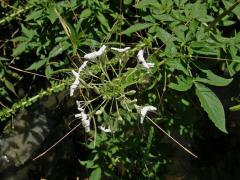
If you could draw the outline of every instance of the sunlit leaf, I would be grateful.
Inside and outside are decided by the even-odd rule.
[[[227,133],[225,125],[225,114],[223,106],[221,102],[218,98],[213,91],[204,85],[200,83],[196,83],[195,81],[196,93],[196,94],[198,97],[202,107],[207,113],[210,119],[215,125],[217,128],[223,132]]]
[[[154,25],[153,23],[139,23],[135,24],[131,26],[121,33],[124,34],[125,34],[129,36],[129,35],[133,33],[147,28]]]
[[[189,90],[192,86],[193,82],[193,79],[190,77],[183,78],[185,77],[182,76],[178,76],[180,77],[176,77],[177,81],[177,83],[173,83],[171,82],[168,86],[169,88],[179,91],[185,91]]]
[[[95,168],[97,169],[93,170],[89,178],[89,180],[101,180],[101,168]]]
[[[47,61],[47,59],[42,59],[44,60],[40,60],[36,62],[35,62],[30,66],[25,70],[37,70],[43,66]]]
[[[195,81],[196,81],[212,85],[217,86],[226,86],[231,83],[233,79],[232,78],[228,79],[223,78],[219,76],[218,76],[211,71],[209,70],[201,70],[204,74],[206,76],[201,76],[196,78]]]

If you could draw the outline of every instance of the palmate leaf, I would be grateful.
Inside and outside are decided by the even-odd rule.
[[[220,101],[213,91],[204,85],[200,83],[195,82],[196,92],[196,94],[198,97],[202,107],[207,113],[210,119],[215,125],[218,129],[225,133],[227,133],[225,125],[225,114],[224,109],[221,102]]]

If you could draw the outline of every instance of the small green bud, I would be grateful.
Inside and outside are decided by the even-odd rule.
[[[136,90],[132,90],[125,93],[127,95],[134,95],[136,92]]]

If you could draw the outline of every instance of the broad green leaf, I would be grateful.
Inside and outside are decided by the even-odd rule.
[[[172,72],[173,71],[178,70],[182,72],[186,75],[189,76],[189,73],[187,69],[187,65],[186,64],[182,64],[184,63],[179,59],[174,59],[168,58],[166,62],[165,63],[169,68]]]
[[[131,4],[133,0],[125,0],[123,1],[124,5],[130,5]]]
[[[191,9],[191,13],[192,17],[198,19],[198,18],[202,18],[207,15],[207,9],[205,5],[200,3],[200,1],[198,1],[192,5]]]
[[[47,61],[47,59],[42,59],[44,60],[40,60],[36,62],[35,62],[30,66],[25,70],[37,70],[44,65]]]
[[[18,44],[17,48],[13,49],[13,54],[11,55],[15,57],[21,54],[25,51],[27,50],[28,46],[27,42],[23,42],[23,43]]]
[[[172,58],[176,56],[177,54],[177,50],[176,45],[172,42],[168,42],[166,45],[165,51],[164,52],[167,57],[171,57]]]
[[[49,58],[52,58],[62,53],[63,52],[63,48],[57,45],[58,46],[56,46],[51,50],[49,54]]]
[[[196,83],[195,81],[196,93],[196,94],[198,97],[202,107],[207,113],[210,119],[215,125],[217,128],[223,132],[227,133],[225,125],[225,114],[224,109],[222,104],[218,98],[213,91],[204,85],[200,83]]]
[[[157,26],[156,31],[156,35],[163,43],[167,45],[168,43],[176,40],[176,38],[172,35],[162,28]]]
[[[110,27],[108,21],[102,13],[98,13],[97,16],[97,18],[102,25],[109,31],[110,31]]]
[[[50,64],[46,66],[45,71],[45,75],[48,77],[50,77],[53,72],[54,72]]]
[[[168,84],[169,88],[179,91],[185,91],[189,90],[192,86],[193,83],[193,79],[190,77],[183,78],[185,77],[181,76],[178,76],[180,77],[176,77],[177,81],[177,83],[172,83],[172,81],[169,85]]]
[[[14,86],[11,82],[6,79],[4,79],[4,83],[6,87],[16,95],[16,93],[14,87]]]
[[[190,46],[193,50],[196,53],[204,55],[208,55],[209,57],[209,55],[218,56],[220,53],[219,47],[214,44],[212,44],[205,42],[198,42],[195,41],[191,42]]]
[[[90,174],[89,180],[101,180],[101,168],[97,168],[93,171],[92,170],[91,176]]]
[[[37,10],[36,12],[36,10],[31,12],[27,17],[26,15],[26,21],[35,20],[43,16],[43,10],[41,9],[42,10]]]
[[[94,160],[80,161],[79,159],[79,163],[89,169],[97,168],[97,166],[94,162]]]
[[[154,8],[159,9],[161,5],[158,0],[141,0],[136,6],[136,8],[142,9],[145,8]]]
[[[84,9],[81,13],[79,17],[80,19],[89,18],[87,17],[91,16],[92,12],[92,10],[88,8],[86,9]]]
[[[232,78],[230,79],[226,79],[219,76],[218,76],[211,71],[209,70],[201,70],[204,74],[206,76],[202,77],[201,76],[196,78],[195,81],[204,83],[209,84],[215,86],[226,86],[231,83],[233,79]]]
[[[153,14],[152,16],[156,19],[160,21],[164,21],[162,22],[169,21],[174,21],[174,18],[169,14],[155,14],[157,15]]]
[[[29,38],[30,41],[34,36],[36,33],[34,30],[30,30],[26,28],[22,23],[21,25],[22,31],[25,36]]]
[[[133,33],[147,28],[154,25],[153,23],[139,23],[135,24],[131,26],[121,33],[124,34],[125,34],[129,36],[129,35]]]
[[[50,7],[48,7],[47,11],[48,15],[49,16],[47,16],[49,20],[50,20],[52,24],[55,22],[58,17],[55,11],[55,8],[52,4]]]

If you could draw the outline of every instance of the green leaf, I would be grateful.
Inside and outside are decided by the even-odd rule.
[[[195,81],[196,93],[196,94],[198,97],[202,107],[207,113],[210,119],[215,125],[217,128],[223,132],[227,133],[225,125],[225,114],[224,109],[221,102],[220,101],[213,91],[204,85],[200,83],[196,83]]]
[[[204,74],[206,76],[202,77],[197,77],[195,80],[195,81],[204,83],[209,84],[215,86],[226,86],[231,83],[233,79],[232,78],[230,79],[226,79],[219,76],[218,76],[211,71],[209,70],[201,70]]]
[[[133,0],[125,0],[123,1],[124,5],[130,5],[131,4]]]
[[[26,28],[22,23],[21,25],[22,31],[25,36],[29,38],[30,41],[34,36],[36,33],[34,30],[30,30]]]
[[[194,41],[192,42],[191,42],[190,46],[193,50],[196,53],[209,56],[210,55],[215,56],[219,56],[220,52],[219,49],[220,48],[215,45],[216,44],[212,44],[205,42],[198,42]]]
[[[14,86],[11,82],[6,79],[4,79],[4,83],[6,87],[16,95],[16,93],[14,87]]]
[[[25,51],[27,50],[28,46],[27,42],[25,42],[18,44],[18,45],[14,50],[13,48],[13,52],[12,56],[16,57],[17,56],[21,54]]]
[[[48,15],[49,16],[47,16],[49,20],[50,20],[52,24],[55,22],[58,17],[55,11],[55,8],[52,4],[50,7],[48,7],[47,11]]]
[[[92,10],[88,8],[86,9],[84,9],[81,13],[79,17],[81,19],[87,18],[91,16],[92,12]]]
[[[122,34],[126,34],[126,35],[130,36],[130,34],[131,34],[138,31],[142,30],[154,25],[154,23],[138,23],[136,24],[135,24],[131,26],[124,31],[123,30]]]
[[[178,76],[180,77],[176,77],[177,81],[177,83],[172,83],[172,81],[169,85],[168,84],[169,88],[179,91],[185,91],[189,90],[192,86],[193,82],[193,79],[190,77],[185,78],[182,76]]]
[[[169,70],[173,72],[173,71],[177,70],[182,72],[186,75],[188,75],[186,76],[190,75],[188,70],[187,69],[187,65],[182,62],[181,59],[174,59],[168,58],[166,62],[165,63],[169,68]]]
[[[106,27],[107,30],[110,31],[110,29],[108,21],[103,14],[99,13],[97,14],[97,18],[101,24],[105,27]]]
[[[136,6],[136,8],[142,9],[145,8],[154,8],[159,9],[161,5],[158,1],[159,0],[143,0],[139,2]]]
[[[36,11],[37,10],[33,11],[27,16],[26,17],[26,21],[35,20],[41,17],[42,17],[43,13],[43,10],[38,10]]]
[[[236,111],[240,110],[240,104],[238,105],[236,105],[229,108],[230,111]]]
[[[49,58],[52,58],[62,53],[63,52],[63,48],[57,45],[58,46],[56,46],[51,50],[49,54]]]
[[[93,171],[92,170],[91,176],[90,174],[89,180],[101,180],[101,168],[97,168]]]
[[[36,62],[35,62],[29,67],[25,70],[36,70],[43,66],[47,61],[49,59],[42,59],[44,60],[40,60]]]
[[[172,42],[176,40],[176,38],[165,30],[163,28],[157,27],[156,30],[156,35],[163,43],[167,45],[169,42]]]

